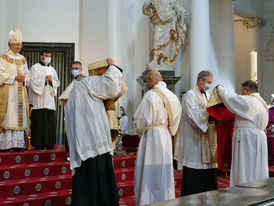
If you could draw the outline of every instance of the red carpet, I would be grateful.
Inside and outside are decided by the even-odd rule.
[[[65,162],[66,154],[64,146],[56,146],[54,150],[36,150],[13,153],[8,153],[0,152],[0,205],[27,206],[45,205],[60,206],[71,205],[71,172],[69,168],[69,162]],[[115,156],[113,161],[114,161],[115,174],[120,200],[120,206],[134,206],[134,169],[135,155],[128,155],[126,156]],[[176,197],[180,196],[181,180],[181,171],[175,170],[174,173],[175,179]],[[224,188],[229,186],[229,178],[222,177],[218,177],[218,182],[219,188]]]

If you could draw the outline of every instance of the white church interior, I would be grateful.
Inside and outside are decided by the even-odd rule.
[[[23,42],[52,43],[74,43],[74,59],[81,61],[86,72],[88,64],[107,57],[113,57],[118,65],[124,69],[124,77],[129,89],[120,102],[124,107],[128,115],[132,116],[141,99],[141,87],[136,80],[146,68],[150,58],[151,42],[153,29],[148,16],[142,14],[142,6],[145,1],[133,0],[120,1],[106,0],[100,1],[78,0],[39,1],[35,0],[0,0],[0,23],[1,27],[0,44],[1,53],[6,52],[9,31],[21,28],[23,35]],[[214,72],[214,84],[222,84],[240,93],[241,82],[251,78],[251,51],[256,52],[256,59],[257,79],[261,94],[267,103],[270,103],[270,97],[273,92],[273,83],[274,74],[273,70],[274,64],[274,35],[274,0],[176,0],[187,12],[185,19],[187,27],[185,42],[176,60],[175,75],[182,77],[176,85],[175,91],[178,97],[182,91],[186,91],[190,89],[195,81],[197,73],[204,68]],[[255,23],[249,18],[257,18],[261,21]],[[130,130],[134,133],[134,126],[130,123]]]
[[[153,49],[154,27],[150,19],[142,10],[145,0],[13,0],[0,0],[0,54],[5,53],[8,47],[9,32],[18,28],[23,32],[23,45],[22,54],[27,58],[29,68],[39,60],[39,53],[42,48],[52,49],[52,66],[57,70],[61,84],[58,89],[56,103],[58,117],[57,122],[57,144],[64,144],[64,105],[58,103],[58,98],[73,79],[70,64],[74,61],[81,61],[85,75],[88,75],[88,65],[100,60],[112,57],[117,65],[123,69],[123,74],[128,90],[117,102],[117,108],[122,105],[129,119],[128,130],[129,135],[136,135],[133,120],[133,116],[144,94],[144,85],[140,84],[140,78],[149,67],[148,63],[152,60],[151,53]],[[271,104],[271,96],[274,92],[274,0],[177,0],[178,5],[185,10],[184,23],[185,27],[183,45],[178,51],[172,66],[168,70],[173,72],[173,77],[178,78],[173,86],[173,92],[180,98],[181,93],[190,90],[196,82],[197,74],[202,70],[210,70],[214,76],[213,85],[210,91],[219,84],[239,94],[241,90],[241,83],[250,79],[257,82],[260,94],[267,104]],[[119,190],[119,196],[125,194],[125,190]],[[67,197],[66,201],[70,204],[71,200]]]

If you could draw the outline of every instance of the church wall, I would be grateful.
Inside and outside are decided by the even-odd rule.
[[[7,1],[1,0],[0,3],[0,47],[0,52],[1,54],[5,52],[8,46],[8,35],[11,29],[12,30],[16,31],[15,30],[18,25],[18,23],[17,25],[18,19],[17,14],[19,9],[18,7],[17,0],[13,0]]]
[[[124,77],[129,89],[127,93],[121,98],[120,103],[124,107],[129,118],[129,129],[130,133],[134,133],[134,129],[132,117],[138,106],[141,100],[141,88],[136,80],[146,68],[146,65],[149,61],[149,57],[151,46],[152,27],[148,17],[142,14],[142,6],[145,0],[121,0],[117,1],[109,0],[100,1],[80,0],[50,0],[46,1],[38,0],[10,0],[8,1],[0,0],[0,52],[4,53],[7,47],[8,34],[11,29],[21,28],[23,32],[23,41],[40,42],[75,42],[75,59],[82,61],[85,73],[87,73],[87,65],[95,61],[108,57],[113,57],[118,65],[124,69]],[[214,73],[215,79],[214,84],[221,83],[233,90],[236,82],[237,90],[239,89],[239,84],[245,77],[243,71],[237,69],[235,74],[234,57],[233,28],[231,0],[209,0],[209,18],[210,34],[207,40],[210,44],[208,57],[209,61],[208,68],[202,68],[198,69],[209,69]],[[190,46],[191,12],[191,2],[194,0],[178,0],[181,5],[188,11],[188,15],[186,19],[188,26],[187,38],[185,45],[178,56],[176,68],[175,72],[177,76],[182,76],[182,80],[176,85],[176,93],[179,97],[180,91],[192,88],[193,84],[190,79],[193,71],[190,68],[191,50]],[[263,58],[261,62],[263,70],[259,75],[263,82],[263,89],[268,96],[273,87],[270,80],[273,79],[273,62],[268,62]],[[270,22],[262,28],[261,35],[262,49],[264,47],[271,30]],[[245,61],[240,62],[236,60],[236,68],[243,67],[247,70],[248,56],[241,57],[243,51],[238,51],[235,47],[236,55]],[[245,44],[240,48],[245,48],[247,43],[247,39],[240,37],[243,39],[235,39],[240,45]],[[235,32],[247,32],[235,26]],[[199,50],[200,44],[195,48]],[[199,62],[199,57],[194,60]],[[240,52],[241,56],[236,54]]]
[[[258,82],[261,88],[262,86],[261,82],[262,80],[262,61],[261,38],[261,28],[248,29],[244,26],[242,21],[235,21],[234,25],[235,29],[235,52],[236,74],[236,89],[237,93],[240,93],[241,87],[241,83],[242,83],[247,80],[250,79],[250,52],[254,50],[255,51],[257,52],[257,58]]]
[[[266,58],[264,54],[263,56],[263,60],[262,85],[263,91],[262,95],[268,104],[269,103],[271,102],[271,97],[270,99],[271,94],[274,94],[274,60],[271,61]],[[271,31],[274,31],[274,15],[269,15],[262,29],[262,39],[261,37],[262,45],[262,51],[264,51],[266,47],[268,42],[271,38]],[[274,9],[273,9],[272,13],[273,14],[274,13]],[[272,51],[274,51],[274,48],[272,48]]]
[[[117,40],[115,41],[117,45],[117,49],[113,55],[117,57],[118,63],[124,70],[124,74],[125,80],[128,86],[128,91],[121,99],[120,103],[125,109],[129,119],[129,133],[135,133],[135,131],[132,119],[133,115],[137,108],[142,98],[141,87],[136,80],[142,73],[146,69],[146,65],[149,61],[150,44],[149,41],[151,32],[149,22],[149,18],[142,14],[142,6],[144,1],[136,0],[124,0],[117,3],[118,10],[117,21]]]
[[[77,60],[79,56],[79,1],[71,0],[49,0],[45,1],[41,0],[9,0],[7,1],[1,0],[0,3],[1,18],[0,23],[1,27],[0,44],[0,52],[2,53],[6,51],[8,39],[8,34],[10,30],[16,30],[16,28],[20,28],[22,30],[24,42],[56,42],[75,43],[75,56]]]
[[[190,65],[189,70],[189,82],[187,86],[189,90],[196,82],[197,74],[202,70],[210,70],[214,76],[214,80],[212,88],[217,84],[221,83],[231,90],[235,90],[235,75],[234,52],[234,39],[233,35],[234,31],[233,24],[233,9],[231,0],[191,0],[191,10],[190,14],[191,16],[189,30],[189,39],[190,52],[188,60]],[[184,66],[182,66],[183,70]]]
[[[124,107],[129,119],[129,133],[135,133],[132,118],[141,100],[141,88],[136,80],[146,68],[146,65],[149,61],[149,44],[150,32],[149,18],[142,14],[142,6],[144,1],[136,0],[126,0],[114,1],[110,0],[106,1],[96,1],[83,0],[82,11],[82,33],[81,37],[82,61],[85,69],[89,63],[108,57],[113,57],[117,65],[124,69],[124,77],[129,90],[120,100],[120,105]]]
[[[249,57],[249,52],[253,50],[259,50],[258,55],[258,82],[260,93],[267,103],[270,103],[270,95],[274,93],[274,83],[273,85],[274,74],[273,70],[274,66],[274,61],[267,60],[264,54],[265,47],[270,39],[272,29],[274,26],[274,2],[271,0],[258,1],[250,0],[243,0],[239,1],[235,1],[234,5],[236,14],[245,17],[259,17],[263,19],[263,25],[255,29],[251,29],[247,30],[243,25],[242,27],[242,22],[235,23],[235,42],[236,46],[235,51],[236,59],[236,72],[237,90],[239,93],[240,87],[240,83],[247,79],[248,77],[246,73],[248,71],[250,62]]]
[[[231,0],[210,0],[209,8],[210,18],[210,54],[209,69],[213,72],[214,78],[213,86],[216,86],[216,84],[222,84],[228,89],[234,91],[235,89],[235,73],[234,50],[234,37],[233,12],[233,8]]]

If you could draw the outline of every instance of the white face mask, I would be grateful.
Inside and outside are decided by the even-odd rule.
[[[207,83],[206,83],[203,88],[205,91],[210,89],[211,85],[210,85]]]
[[[44,62],[47,66],[51,61],[51,57],[44,57]]]

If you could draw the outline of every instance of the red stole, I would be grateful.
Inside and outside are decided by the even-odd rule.
[[[218,169],[221,169],[223,164],[231,164],[232,148],[232,138],[234,125],[234,121],[235,115],[232,113],[227,109],[226,108],[223,103],[220,103],[216,105],[211,107],[206,108],[208,112],[213,118],[217,119],[215,120],[215,124],[217,133],[217,143],[218,163]]]

